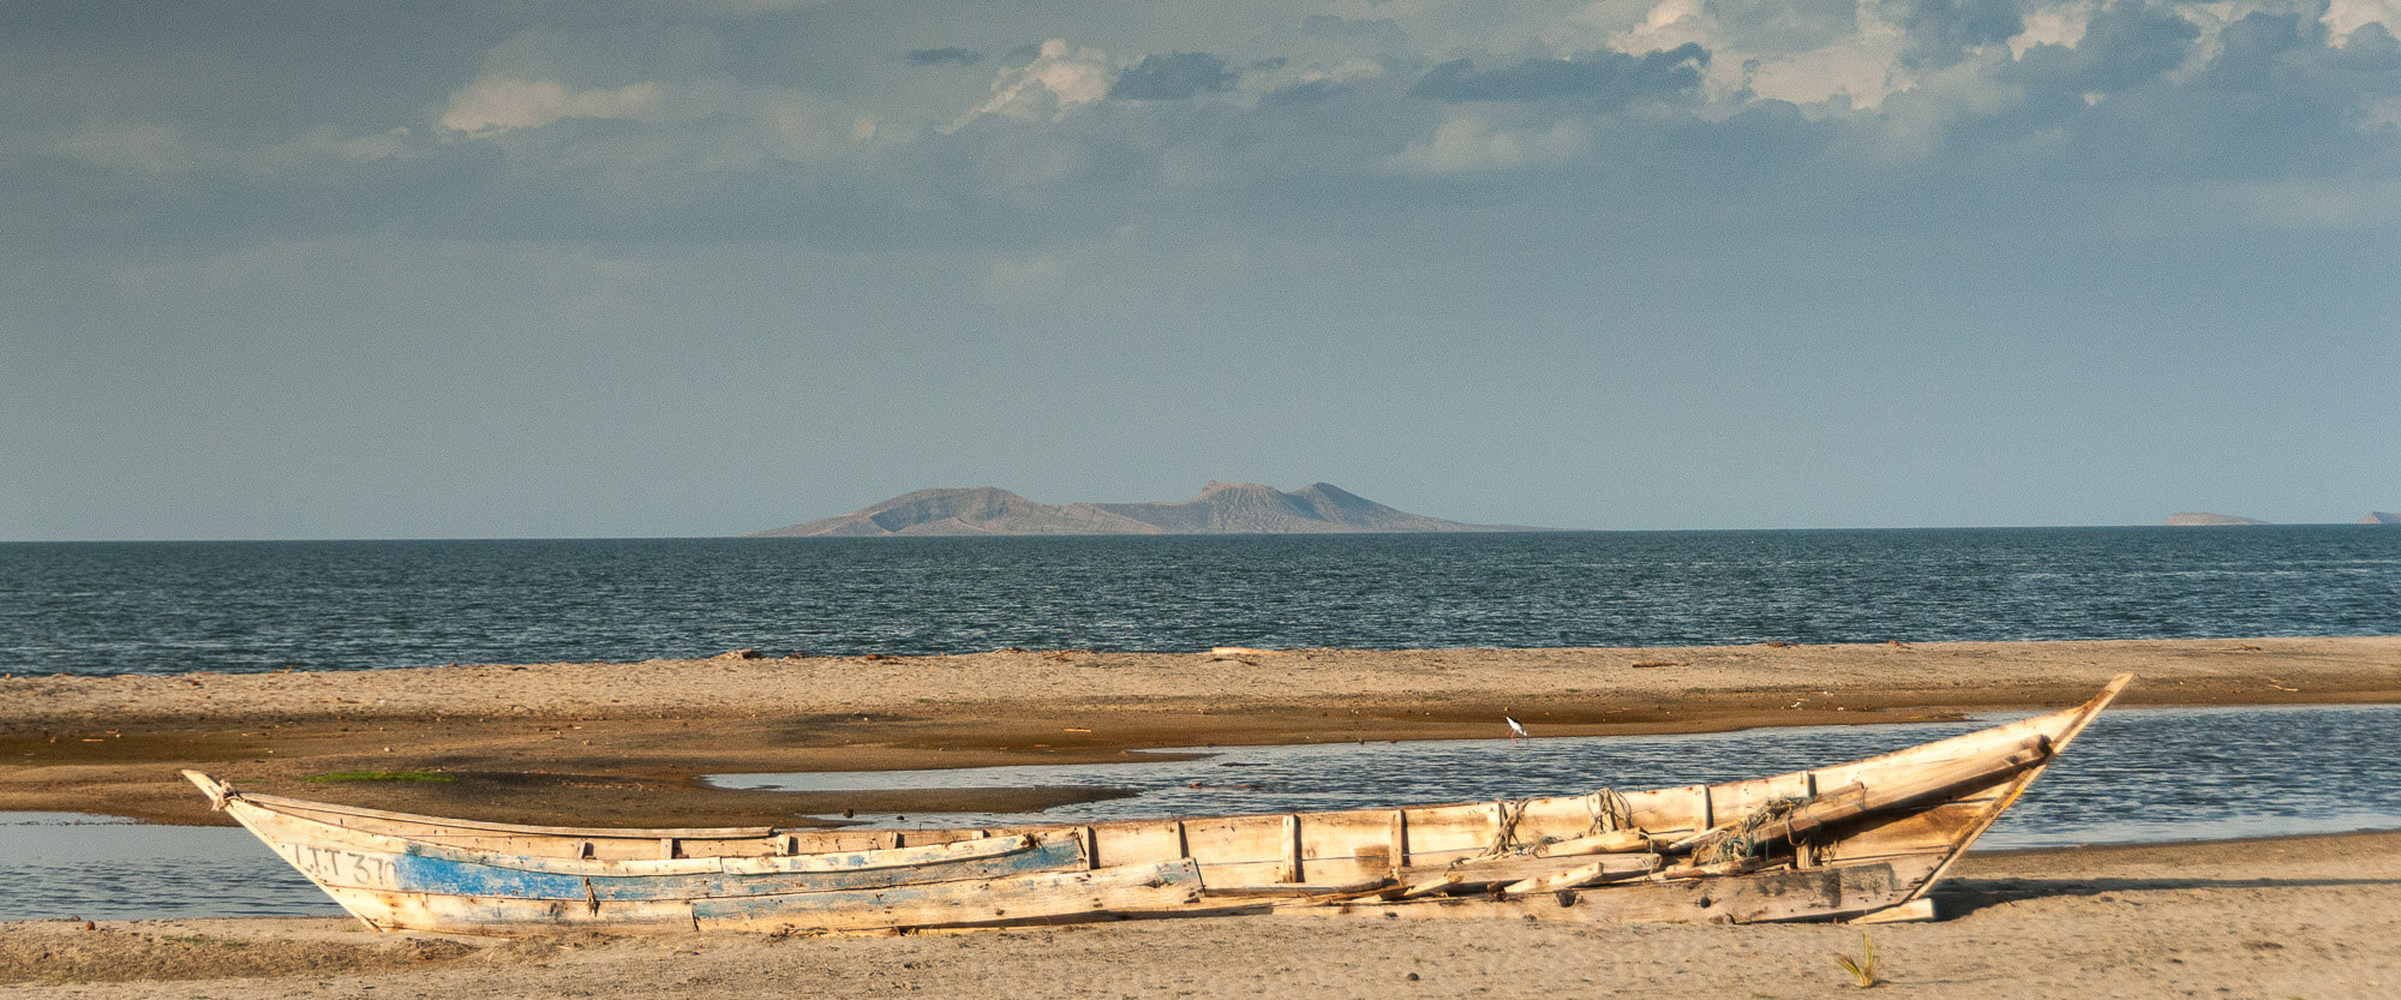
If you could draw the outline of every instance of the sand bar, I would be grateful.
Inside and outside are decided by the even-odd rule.
[[[2401,636],[2343,638],[1488,650],[1231,652],[1175,654],[1013,650],[963,656],[668,660],[623,664],[476,665],[385,671],[0,678],[0,809],[103,812],[169,822],[222,823],[174,772],[197,766],[248,789],[503,821],[650,825],[785,824],[847,807],[894,812],[1035,807],[1071,794],[1048,789],[1005,792],[796,793],[705,789],[693,776],[724,771],[840,770],[1119,760],[1146,747],[1375,739],[1498,737],[1503,713],[1523,720],[1539,735],[1647,733],[1945,717],[1979,709],[2049,707],[2080,702],[2118,672],[2140,676],[2120,705],[2401,702]],[[308,783],[307,778],[338,772],[438,773],[442,782]]]

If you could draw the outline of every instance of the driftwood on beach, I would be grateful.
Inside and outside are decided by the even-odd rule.
[[[1335,812],[1155,819],[997,829],[575,828],[446,819],[241,792],[195,771],[185,774],[222,808],[371,928],[507,934],[574,928],[632,932],[710,930],[833,932],[977,926],[1263,911],[1434,917],[1533,917],[1585,921],[1770,921],[1926,917],[1925,892],[2128,683],[2120,676],[2084,705],[1866,759],[1764,778],[1657,790]]]

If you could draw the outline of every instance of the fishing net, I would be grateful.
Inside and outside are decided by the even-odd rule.
[[[1776,838],[1759,836],[1762,828],[1782,821],[1812,800],[1804,796],[1790,796],[1770,800],[1747,814],[1734,824],[1721,836],[1697,849],[1693,855],[1694,863],[1704,865],[1746,860],[1761,856]]]

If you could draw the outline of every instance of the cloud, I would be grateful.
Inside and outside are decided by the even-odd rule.
[[[1407,174],[1449,175],[1563,164],[1587,154],[1592,144],[1588,131],[1580,121],[1568,118],[1539,131],[1496,128],[1476,113],[1458,113],[1441,122],[1431,137],[1411,141],[1406,148],[1386,161],[1386,170]]]
[[[1943,66],[1959,61],[1964,54],[1991,45],[2002,44],[2024,33],[2026,22],[2011,0],[1912,0],[1896,20],[1908,36],[1913,60]]]
[[[982,53],[956,47],[910,50],[904,57],[904,61],[910,66],[928,66],[946,64],[955,64],[961,66],[973,66],[983,59]]]
[[[655,120],[659,113],[661,92],[657,84],[646,82],[615,89],[572,90],[551,79],[530,80],[488,75],[453,93],[439,123],[445,128],[478,136],[495,135],[515,129],[538,128],[567,118]]]
[[[2320,21],[2326,26],[2333,44],[2340,46],[2347,45],[2352,35],[2369,24],[2380,24],[2388,34],[2401,28],[2401,0],[2332,0]]]
[[[2013,57],[2022,59],[2027,51],[2037,45],[2049,45],[2073,49],[2085,36],[2095,9],[2087,3],[2071,3],[2034,11],[2023,17],[2021,32],[2005,41]]]
[[[1106,54],[1098,49],[1072,47],[1063,39],[1049,39],[1037,47],[1026,67],[1000,70],[991,86],[990,97],[982,104],[950,124],[944,131],[953,132],[978,116],[993,115],[1021,118],[1037,118],[1048,112],[1053,121],[1060,121],[1073,106],[1097,102],[1108,95],[1113,76]]]
[[[1413,178],[1517,171],[1482,197],[1536,198],[1545,184],[1603,189],[1640,201],[1695,176],[1733,193],[1710,206],[1728,219],[1762,210],[1739,194],[1754,177],[1845,192],[1953,170],[1963,191],[2003,178],[2043,176],[2067,189],[2129,191],[2170,183],[2392,176],[2401,160],[2401,74],[2378,0],[2222,0],[2200,19],[2167,0],[1732,0],[1598,0],[1481,21],[1454,7],[1397,0],[1372,7],[1352,1],[1328,9],[1392,18],[1360,22],[1291,8],[1261,31],[1094,22],[1131,48],[1119,58],[1057,38],[1003,59],[1018,39],[1000,16],[832,29],[812,18],[531,29],[418,76],[405,91],[338,120],[316,107],[236,130],[124,103],[24,140],[63,192],[87,183],[122,201],[126,231],[195,232],[224,217],[248,228],[412,225],[465,238],[701,238],[725,232],[831,243],[874,225],[875,241],[944,240],[963,230],[1027,238],[1154,211],[1250,217],[1261,205],[1327,204],[1424,183]],[[347,207],[342,213],[237,211],[233,206],[299,203],[298,192]],[[1767,138],[1729,154],[1712,137],[1748,129]],[[573,118],[640,120],[645,127],[574,128]],[[1768,111],[1782,127],[1727,123]],[[509,134],[507,148],[460,138]]]
[[[1529,101],[1560,97],[1582,98],[1608,106],[1621,105],[1640,98],[1691,90],[1701,82],[1701,68],[1709,62],[1710,54],[1698,44],[1687,43],[1670,50],[1650,52],[1637,56],[1611,51],[1588,52],[1570,59],[1532,59],[1501,69],[1479,72],[1467,58],[1436,65],[1411,90],[1412,95],[1452,103],[1476,101]]]
[[[1266,93],[1260,98],[1263,107],[1291,107],[1318,104],[1351,93],[1352,87],[1330,79],[1320,78],[1291,84]]]
[[[1225,60],[1218,56],[1199,52],[1179,52],[1165,55],[1149,55],[1126,69],[1108,90],[1108,98],[1120,100],[1188,100],[1204,91],[1222,91],[1232,88],[1240,74],[1227,68]]]
[[[2110,94],[2126,91],[2165,75],[2185,63],[2202,34],[2201,28],[2172,12],[2133,4],[2119,4],[2105,7],[2090,17],[2073,47],[2046,47],[2023,50],[2024,74],[2049,81],[2078,93]]]
[[[1871,20],[1863,15],[1859,32],[1822,48],[1751,60],[1750,88],[1757,97],[1806,104],[1844,98],[1851,108],[1873,109],[1880,106],[1889,95],[1915,87],[1916,79],[1902,58],[1908,35],[1899,25]]]

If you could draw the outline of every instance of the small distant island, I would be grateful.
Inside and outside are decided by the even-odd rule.
[[[2168,516],[2164,523],[2168,526],[2220,526],[2269,525],[2273,522],[2231,515],[2202,512],[2180,512]],[[2401,525],[2401,513],[2372,511],[2352,523],[2364,525]]]
[[[1373,532],[1507,532],[1547,530],[1522,526],[1469,524],[1408,513],[1364,498],[1323,482],[1290,493],[1259,484],[1211,482],[1194,498],[1181,502],[1043,504],[995,487],[937,488],[913,492],[843,515],[755,533],[743,537],[1034,535],[1364,533]]]
[[[2238,516],[2204,512],[2180,512],[2169,515],[2164,522],[2166,526],[2223,526],[2246,525],[2266,525],[2272,522]]]

